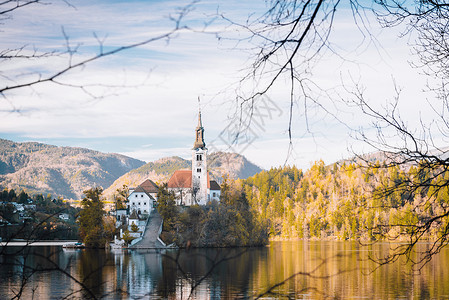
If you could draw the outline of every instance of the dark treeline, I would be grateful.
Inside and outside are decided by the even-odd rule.
[[[19,202],[17,203],[27,204],[32,201],[31,197],[24,191],[23,190],[17,195],[14,189],[8,190],[9,189],[4,189],[0,194],[0,201],[3,202]],[[35,198],[38,196],[36,194]],[[42,198],[42,195],[38,195],[41,196]]]
[[[41,194],[29,195],[22,190],[18,195],[14,190],[4,189],[0,194],[0,236],[4,239],[14,238],[19,239],[34,240],[43,239],[47,240],[56,239],[78,239],[78,229],[79,227],[75,221],[80,209],[72,207],[68,203],[64,203],[61,198],[55,199],[49,194],[46,197]]]

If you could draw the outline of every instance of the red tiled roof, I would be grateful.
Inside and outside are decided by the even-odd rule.
[[[158,188],[156,184],[152,181],[149,178],[139,185],[139,187],[143,188],[146,193],[156,193],[158,192]]]
[[[149,198],[154,200],[154,199],[149,192],[148,192],[143,188],[140,186],[138,186],[133,192],[133,193],[137,192],[141,192],[147,194],[145,195],[149,196]]]
[[[177,170],[172,176],[168,182],[167,184],[168,188],[191,188],[192,186],[192,171],[190,170]]]
[[[192,171],[190,170],[177,170],[172,176],[168,182],[167,184],[168,188],[191,188],[192,186]],[[210,190],[211,185],[210,176],[208,172],[207,175],[207,188],[209,188]],[[213,190],[219,190],[220,188],[217,183],[213,180],[218,187],[218,189],[214,186]]]

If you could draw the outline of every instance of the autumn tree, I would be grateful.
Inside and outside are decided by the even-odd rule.
[[[116,208],[117,209],[126,209],[126,204],[125,204],[128,200],[129,195],[129,191],[128,186],[124,184],[121,188],[116,189],[115,194],[114,192],[114,197]]]
[[[137,232],[139,228],[138,227],[134,222],[131,226],[132,233],[133,231],[134,233]]]
[[[123,240],[125,241],[126,245],[129,245],[134,238],[135,240],[135,238],[131,236],[129,231],[130,230],[126,229],[123,234]]]
[[[85,196],[81,202],[82,208],[78,220],[80,228],[80,236],[87,247],[100,248],[104,247],[107,240],[106,241],[104,222],[104,205],[101,198],[101,195],[103,191],[101,187],[97,187],[84,191]]]
[[[166,182],[165,184],[160,185],[158,190],[157,201],[157,206],[158,204],[157,210],[161,215],[164,221],[164,230],[169,231],[173,231],[177,220],[178,213],[175,198],[174,192],[168,190]]]

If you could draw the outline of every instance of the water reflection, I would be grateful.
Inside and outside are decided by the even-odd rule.
[[[373,271],[377,265],[368,259],[369,252],[379,255],[387,253],[389,245],[379,244],[369,247],[363,247],[354,242],[295,241],[291,242],[272,242],[269,247],[257,248],[215,249],[193,249],[179,252],[175,250],[161,252],[137,250],[112,251],[96,250],[63,250],[57,247],[33,247],[22,250],[10,248],[0,256],[0,276],[4,279],[0,283],[0,299],[8,299],[21,292],[21,285],[25,284],[21,298],[34,299],[86,298],[101,297],[109,299],[133,299],[137,298],[184,299],[191,297],[201,299],[253,298],[259,295],[276,298],[286,296],[294,298],[376,298],[381,299],[414,298],[421,299],[449,297],[449,250],[445,249],[419,272],[414,271],[411,264],[402,260]],[[429,246],[421,243],[422,250]]]

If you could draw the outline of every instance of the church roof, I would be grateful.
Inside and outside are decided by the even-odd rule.
[[[210,183],[210,190],[221,190],[220,186],[215,180],[211,180]]]
[[[191,188],[192,186],[192,171],[190,170],[177,170],[172,176],[168,182],[167,184],[168,188]]]
[[[191,188],[192,186],[192,171],[190,170],[177,170],[168,181],[167,186],[169,188]],[[220,190],[220,187],[216,181],[210,180],[210,175],[211,174],[207,173],[207,181],[208,183],[207,188],[214,190]]]

